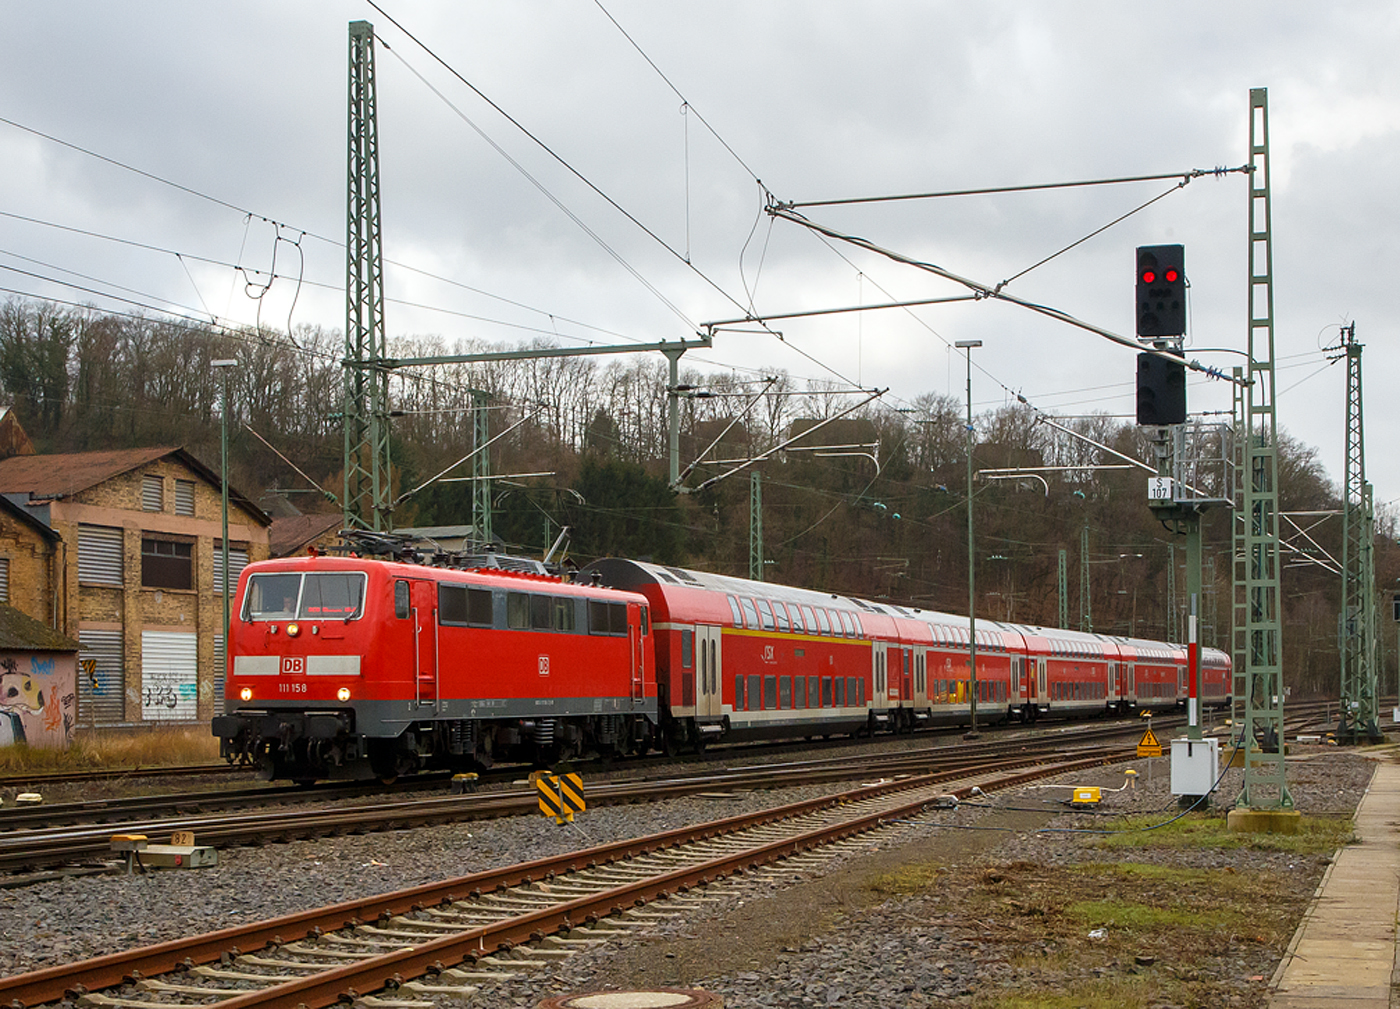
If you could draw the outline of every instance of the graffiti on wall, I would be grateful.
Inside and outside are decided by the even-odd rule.
[[[19,652],[0,656],[0,746],[22,743],[36,747],[67,748],[72,738],[76,714],[76,668],[72,657]]]

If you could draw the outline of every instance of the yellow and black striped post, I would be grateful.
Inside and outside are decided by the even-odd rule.
[[[538,806],[542,814],[553,818],[558,825],[574,821],[574,814],[585,811],[586,805],[581,777],[573,773],[558,775],[542,772],[537,772],[531,776],[538,795]]]

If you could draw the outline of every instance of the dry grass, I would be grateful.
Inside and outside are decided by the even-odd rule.
[[[218,739],[212,736],[207,725],[198,725],[127,731],[80,730],[68,750],[32,748],[22,744],[0,747],[0,773],[68,771],[90,768],[141,768],[212,763],[219,759]]]

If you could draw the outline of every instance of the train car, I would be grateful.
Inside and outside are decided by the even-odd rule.
[[[225,757],[255,762],[268,779],[387,778],[423,768],[488,766],[497,759],[549,762],[580,752],[629,753],[652,745],[659,722],[649,605],[640,595],[529,573],[449,569],[392,561],[322,556],[251,563],[240,576],[230,627],[225,712],[212,722]]]
[[[1103,714],[1115,710],[1120,703],[1114,685],[1115,668],[1118,661],[1118,650],[1101,636],[1072,630],[1022,625],[1007,628],[1019,638],[1017,649],[1026,661],[1026,688],[1020,700],[1021,717],[1026,721],[1040,716],[1084,717]]]
[[[586,566],[579,574],[620,589],[638,593],[648,601],[654,620],[657,686],[662,715],[662,741],[666,746],[700,748],[710,741],[856,733],[894,726],[898,718],[904,691],[903,657],[891,615],[878,605],[834,595],[625,559],[607,558]],[[891,652],[897,672],[891,676]]]
[[[1232,664],[1229,654],[1214,648],[1200,648],[1199,653],[1198,696],[1203,707],[1208,708],[1227,708],[1231,706],[1233,693]]]
[[[1122,696],[1126,708],[1156,710],[1184,706],[1187,693],[1187,654],[1185,648],[1179,645],[1129,637],[1114,637],[1110,639],[1117,644],[1124,669],[1125,683]]]

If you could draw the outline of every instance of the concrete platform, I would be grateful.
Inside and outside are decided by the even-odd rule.
[[[1392,757],[1380,763],[1356,814],[1355,831],[1361,842],[1343,848],[1327,872],[1272,982],[1271,1009],[1400,1009],[1400,999],[1391,999],[1396,980],[1400,980],[1400,960],[1397,956],[1397,917],[1400,913],[1400,765]]]

